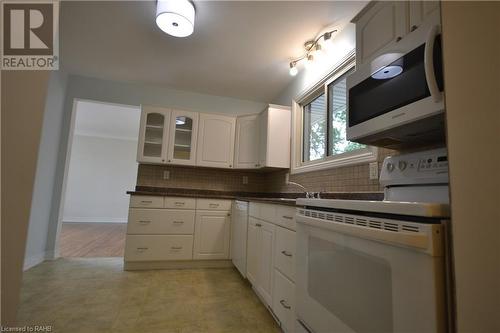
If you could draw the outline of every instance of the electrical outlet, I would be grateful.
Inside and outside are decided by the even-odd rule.
[[[169,180],[170,176],[170,171],[168,170],[164,170],[163,173],[163,179],[165,180]]]
[[[373,162],[369,164],[369,179],[372,180],[378,180],[378,162]]]
[[[242,183],[246,185],[247,183],[248,185],[248,176],[243,176],[242,179]]]
[[[285,176],[285,184],[289,184],[290,180],[289,177],[290,179],[290,173],[286,173]]]

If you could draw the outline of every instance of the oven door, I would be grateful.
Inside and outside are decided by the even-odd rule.
[[[387,231],[297,215],[297,256],[296,289],[297,328],[299,332],[332,333],[339,332],[384,332],[444,332],[446,324],[445,314],[444,261],[441,250],[429,250],[429,244],[438,245],[440,239],[433,239],[433,233],[437,235],[440,225],[428,225],[430,233]]]

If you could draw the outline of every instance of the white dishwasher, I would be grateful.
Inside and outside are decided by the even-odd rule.
[[[248,211],[249,203],[245,201],[241,201],[237,200],[233,206],[232,217],[231,242],[231,255],[233,263],[242,275],[242,276],[246,278],[247,262],[246,258],[247,244]]]

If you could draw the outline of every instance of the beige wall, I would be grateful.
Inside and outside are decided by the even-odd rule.
[[[500,179],[499,175],[500,155],[500,38],[500,2],[483,3],[475,2],[442,2],[442,11],[444,63],[449,154],[453,244],[455,267],[457,311],[457,332],[500,332]]]
[[[22,276],[22,271],[35,171],[48,81],[50,71],[3,71],[1,81],[1,113],[1,170],[2,186],[1,191],[2,205],[1,218],[2,222],[1,229],[1,283],[2,325],[11,325],[15,322]]]

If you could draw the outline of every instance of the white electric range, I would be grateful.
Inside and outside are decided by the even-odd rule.
[[[447,153],[445,149],[436,149],[428,151],[389,157],[384,160],[379,182],[384,186],[384,201],[312,199],[297,199],[297,225],[297,275],[296,287],[297,331],[318,333],[355,332],[446,332],[451,325],[447,287],[449,278],[447,236],[447,225],[449,220],[448,177]]]

